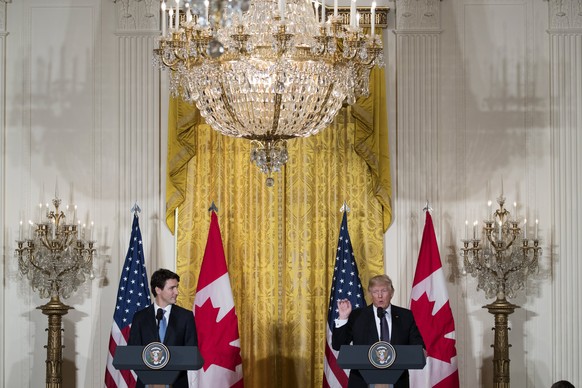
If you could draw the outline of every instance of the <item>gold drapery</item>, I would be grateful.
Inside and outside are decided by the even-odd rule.
[[[265,185],[265,177],[249,160],[249,141],[226,137],[210,129],[193,106],[174,100],[170,103],[167,205],[167,224],[173,231],[175,206],[179,206],[177,270],[181,277],[179,304],[191,308],[194,299],[196,284],[208,233],[209,219],[208,207],[214,200],[219,210],[218,214],[239,323],[244,378],[246,387],[320,387],[322,383],[327,311],[341,216],[339,209],[345,200],[351,208],[348,221],[355,256],[363,285],[374,275],[383,272],[383,234],[390,221],[390,181],[389,177],[386,107],[383,70],[374,69],[371,81],[371,97],[359,100],[357,106],[342,110],[331,127],[313,137],[289,141],[289,161],[281,173],[274,174],[275,186],[270,188]]]

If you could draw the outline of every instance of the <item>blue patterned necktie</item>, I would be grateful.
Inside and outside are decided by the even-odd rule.
[[[165,312],[159,324],[159,337],[161,342],[163,342],[165,337],[167,326],[165,315]]]

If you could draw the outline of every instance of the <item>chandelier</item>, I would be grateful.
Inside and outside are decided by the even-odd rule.
[[[175,4],[162,3],[162,32],[158,48],[154,50],[154,63],[163,69],[170,69],[170,90],[172,95],[195,104],[208,124],[222,134],[251,140],[251,161],[268,176],[266,184],[273,185],[272,173],[279,171],[288,159],[286,143],[288,139],[312,136],[330,125],[344,103],[353,104],[358,97],[369,95],[369,71],[375,66],[384,66],[381,37],[375,34],[375,2],[371,10],[371,35],[363,34],[356,12],[355,1],[351,2],[350,23],[344,26],[335,2],[333,14],[326,19],[325,4],[313,3],[309,0],[244,0],[193,2],[175,0]]]

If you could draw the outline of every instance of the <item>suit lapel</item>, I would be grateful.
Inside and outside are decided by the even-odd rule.
[[[391,338],[391,343],[396,344],[398,344],[402,335],[402,323],[399,308],[392,305],[391,308],[392,329]]]
[[[158,330],[154,312],[154,305],[152,304],[146,309],[148,310],[145,318],[144,327],[144,339],[148,342],[158,341]]]
[[[175,345],[176,341],[177,323],[179,319],[177,316],[178,315],[177,310],[177,306],[173,305],[171,309],[168,325],[165,337],[164,344],[169,345]]]
[[[376,323],[374,313],[373,306],[371,305],[369,306],[368,307],[368,312],[366,315],[369,323],[367,325],[370,329],[368,332],[368,344],[373,344],[379,341],[380,340],[378,335]]]

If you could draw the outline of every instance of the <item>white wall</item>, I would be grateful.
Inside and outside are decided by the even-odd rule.
[[[47,318],[35,307],[45,303],[19,275],[14,253],[19,221],[38,218],[38,201],[47,202],[53,199],[56,181],[63,204],[77,204],[82,222],[94,222],[99,255],[95,264],[97,278],[84,284],[79,292],[64,302],[75,307],[64,318],[64,386],[91,387],[102,386],[109,337],[120,271],[128,247],[132,217],[130,210],[136,200],[142,209],[140,224],[145,246],[146,266],[150,272],[160,266],[173,268],[173,240],[164,224],[165,138],[160,129],[165,122],[167,95],[159,93],[158,71],[151,65],[151,52],[156,36],[157,16],[147,17],[147,5],[157,12],[157,1],[115,2],[107,0],[23,0],[1,5],[6,12],[5,27],[8,34],[1,42],[7,46],[1,60],[5,99],[1,140],[3,147],[0,169],[2,173],[2,242],[4,262],[2,269],[4,284],[0,306],[3,311],[1,339],[2,346],[1,381],[5,387],[44,387]]]
[[[582,124],[582,20],[579,2],[572,0],[398,0],[390,15],[391,30],[385,33],[394,194],[394,222],[386,236],[386,269],[398,284],[394,303],[407,306],[424,222],[422,210],[426,200],[430,201],[457,328],[461,387],[492,386],[492,316],[481,307],[490,301],[477,291],[475,279],[463,274],[459,253],[465,222],[486,217],[486,202],[500,193],[501,179],[508,202],[519,202],[518,214],[539,220],[544,252],[539,274],[513,302],[521,306],[511,317],[510,348],[512,387],[549,387],[553,381],[565,378],[580,386],[580,297],[579,232],[582,216],[578,199]],[[37,202],[49,200],[57,179],[63,201],[77,204],[84,219],[96,223],[96,238],[100,247],[96,279],[66,302],[76,308],[65,316],[65,382],[76,387],[102,386],[117,281],[130,234],[131,208],[136,199],[143,210],[140,222],[146,246],[147,267],[150,271],[159,266],[173,267],[173,241],[164,225],[165,126],[167,114],[165,81],[150,64],[157,23],[157,1],[65,0],[20,0],[9,3],[0,1],[0,173],[0,209],[3,286],[0,290],[0,382],[7,387],[43,387],[47,318],[34,308],[43,303],[19,275],[13,253],[19,220],[33,218]]]
[[[408,305],[424,220],[422,209],[428,199],[434,209],[433,216],[452,307],[456,322],[461,386],[492,386],[493,318],[482,306],[490,302],[481,291],[476,290],[476,280],[463,272],[460,250],[465,221],[483,220],[487,213],[487,201],[499,197],[502,179],[508,208],[517,201],[519,215],[530,220],[539,219],[543,253],[539,273],[513,301],[521,307],[510,318],[511,384],[517,387],[549,387],[555,380],[568,379],[577,385],[582,383],[580,370],[580,315],[577,301],[581,295],[577,280],[580,276],[578,231],[582,218],[578,198],[580,161],[575,155],[582,145],[577,134],[582,128],[582,61],[582,9],[578,1],[477,0],[435,1],[398,0],[396,6],[396,46],[393,51],[397,72],[391,85],[392,93],[398,96],[394,109],[397,113],[396,124],[391,127],[392,156],[395,190],[395,221],[386,236],[387,272],[399,280],[396,303]]]

